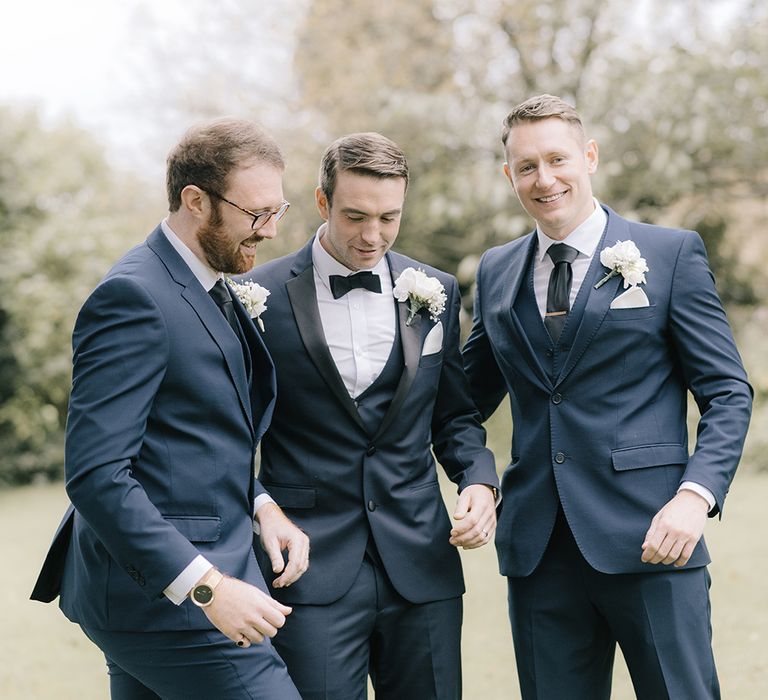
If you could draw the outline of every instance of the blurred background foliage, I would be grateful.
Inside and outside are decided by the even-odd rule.
[[[125,85],[125,109],[145,141],[131,164],[109,159],[98,137],[71,123],[42,124],[34,110],[0,105],[0,371],[0,483],[19,483],[60,474],[70,368],[70,332],[77,310],[91,288],[124,250],[142,239],[164,214],[162,177],[146,177],[158,171],[167,150],[193,120],[230,113],[258,120],[276,135],[287,155],[286,193],[293,206],[278,239],[263,248],[262,260],[297,249],[319,224],[313,197],[320,155],[331,140],[350,131],[378,130],[398,142],[408,155],[413,178],[397,249],[458,275],[470,307],[473,272],[482,251],[530,231],[531,224],[502,175],[501,121],[512,105],[538,92],[557,94],[575,103],[600,147],[601,163],[593,186],[599,199],[630,218],[698,230],[702,234],[758,398],[743,469],[768,470],[768,373],[762,360],[768,350],[768,246],[765,241],[768,202],[768,5],[760,0],[556,0],[394,0],[372,3],[349,0],[277,0],[252,6],[237,0],[195,1],[173,26],[146,7],[135,18],[136,49],[125,59],[133,80]],[[509,419],[504,415],[491,424],[490,440],[501,460],[509,449]]]

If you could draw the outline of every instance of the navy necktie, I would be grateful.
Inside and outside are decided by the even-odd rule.
[[[239,336],[239,323],[236,316],[232,299],[230,293],[223,280],[219,279],[209,291],[208,293],[215,302],[225,317],[235,333]]]
[[[345,295],[351,290],[357,288],[362,288],[375,293],[381,293],[381,281],[379,275],[369,271],[362,271],[348,276],[336,275],[330,275],[330,287],[335,300]]]
[[[545,325],[553,341],[556,342],[561,333],[570,309],[570,296],[572,284],[572,272],[571,263],[577,258],[578,250],[566,244],[553,244],[546,250],[554,265],[550,277],[548,287],[546,313],[544,320]]]
[[[223,280],[219,279],[209,291],[208,293],[217,305],[226,319],[241,344],[247,374],[250,381],[250,364],[249,351],[238,320],[235,312],[232,298],[228,288]]]

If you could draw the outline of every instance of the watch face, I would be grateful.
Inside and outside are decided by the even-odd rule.
[[[210,586],[204,584],[196,586],[193,590],[193,597],[196,602],[201,605],[206,605],[212,601],[213,597],[213,591]]]

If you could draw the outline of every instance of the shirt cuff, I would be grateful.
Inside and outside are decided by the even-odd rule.
[[[254,499],[254,510],[253,531],[256,535],[260,535],[260,528],[258,522],[255,517],[258,510],[263,506],[268,503],[276,503],[272,497],[267,493],[262,493]]]
[[[199,554],[174,580],[163,592],[168,599],[177,606],[181,604],[195,585],[213,566],[206,558]]]
[[[697,483],[689,481],[684,481],[678,489],[678,493],[681,490],[689,490],[695,492],[706,500],[709,506],[710,511],[716,506],[716,499],[710,490],[703,486]]]

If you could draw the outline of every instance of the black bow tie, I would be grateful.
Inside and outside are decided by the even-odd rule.
[[[362,288],[375,293],[381,293],[381,281],[379,276],[370,271],[362,271],[348,276],[336,275],[329,275],[331,289],[334,299],[338,299],[346,294],[351,290],[357,288]]]

